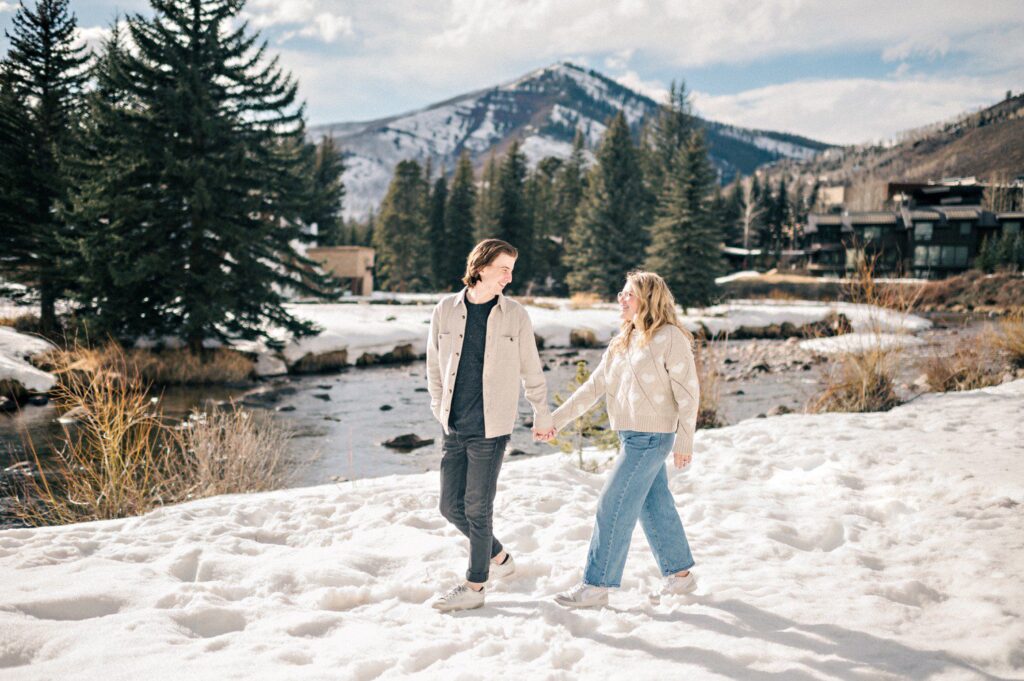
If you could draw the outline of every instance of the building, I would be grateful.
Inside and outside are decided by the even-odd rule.
[[[372,248],[357,246],[332,246],[309,248],[306,254],[310,259],[320,263],[325,271],[341,280],[343,289],[354,295],[369,296],[373,291],[373,276],[375,252]]]
[[[803,235],[803,247],[807,254],[803,264],[812,274],[841,275],[855,270],[865,257],[875,262],[875,274],[888,276],[909,275],[922,278],[940,278],[965,271],[971,267],[985,240],[999,238],[1004,233],[1019,234],[1024,220],[1024,212],[993,212],[982,208],[981,204],[986,186],[970,178],[932,183],[890,183],[887,188],[888,210],[862,212],[810,213]]]

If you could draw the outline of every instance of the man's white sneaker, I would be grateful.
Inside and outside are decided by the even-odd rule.
[[[556,603],[565,607],[572,608],[583,608],[605,606],[608,604],[608,588],[593,586],[581,582],[568,591],[556,595],[554,599]]]
[[[665,578],[662,587],[659,592],[650,593],[650,601],[654,604],[658,604],[663,596],[684,595],[696,591],[697,585],[694,573],[691,571],[685,576],[671,575]]]
[[[489,582],[495,579],[502,579],[510,576],[515,573],[515,563],[511,554],[506,554],[506,559],[504,563],[500,564],[491,563],[489,570]]]
[[[433,602],[432,607],[443,612],[473,609],[484,606],[484,590],[476,591],[463,583],[454,587],[442,596],[438,598]]]

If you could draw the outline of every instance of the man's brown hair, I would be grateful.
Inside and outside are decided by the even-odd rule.
[[[467,257],[466,270],[462,280],[467,286],[474,286],[481,278],[479,273],[485,267],[489,265],[501,254],[506,254],[514,258],[518,258],[518,250],[507,242],[497,239],[485,239],[477,244]]]

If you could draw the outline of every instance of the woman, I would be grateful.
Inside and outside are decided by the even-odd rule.
[[[652,594],[652,601],[661,595],[690,593],[697,587],[690,568],[695,564],[668,484],[665,458],[671,450],[677,469],[690,464],[698,409],[699,389],[692,349],[693,338],[677,319],[674,300],[663,279],[653,272],[630,272],[624,288],[618,295],[622,320],[620,332],[612,341],[590,378],[553,414],[555,430],[560,429],[605,398],[611,427],[618,432],[623,450],[601,495],[582,583],[554,598],[560,605],[577,608],[607,605],[609,588],[619,587],[632,535],[638,518],[665,579],[660,594]]]

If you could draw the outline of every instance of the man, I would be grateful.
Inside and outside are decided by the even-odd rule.
[[[470,558],[465,580],[434,601],[433,607],[442,611],[472,609],[484,605],[484,588],[490,577],[507,577],[515,571],[513,558],[492,534],[492,514],[497,480],[507,444],[515,424],[521,382],[534,411],[534,437],[549,440],[553,426],[547,402],[546,385],[529,315],[521,305],[501,294],[511,281],[518,251],[508,243],[497,239],[488,239],[477,244],[468,256],[463,290],[442,299],[433,310],[427,347],[427,374],[431,408],[444,430],[440,504],[440,513],[470,539]]]

